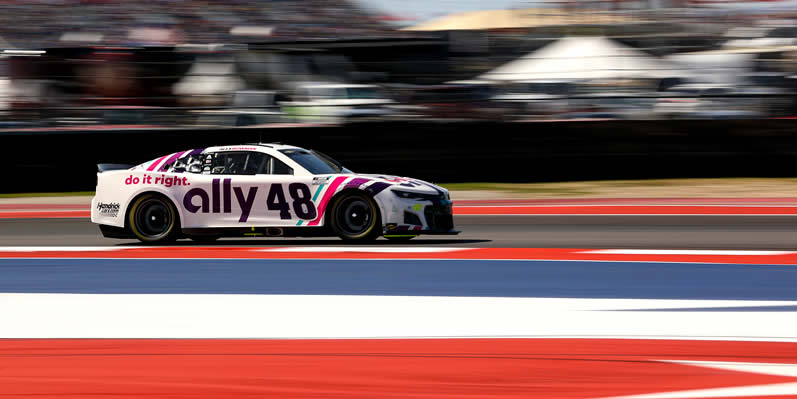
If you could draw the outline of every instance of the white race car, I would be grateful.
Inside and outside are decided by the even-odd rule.
[[[196,149],[172,153],[139,165],[100,164],[95,197],[92,201],[92,222],[97,223],[106,238],[136,238],[147,243],[163,243],[186,237],[201,241],[211,241],[224,236],[338,236],[345,240],[371,240],[380,236],[398,240],[409,239],[421,234],[457,234],[453,227],[452,204],[447,189],[420,180],[391,176],[355,174],[331,158],[319,152],[281,144],[247,144]]]

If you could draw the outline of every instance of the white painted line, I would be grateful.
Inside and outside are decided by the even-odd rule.
[[[337,247],[307,247],[286,247],[259,249],[253,250],[259,252],[264,252],[315,253],[345,253],[349,252],[370,253],[440,253],[462,251],[472,250],[480,248],[438,247],[361,247],[357,246]]]
[[[753,250],[669,250],[663,249],[659,250],[647,249],[603,249],[597,250],[580,251],[577,253],[590,254],[625,255],[689,255],[740,256],[762,256],[785,255],[793,254],[797,253],[792,251],[775,251]]]
[[[649,312],[634,309],[699,308],[765,306],[797,306],[797,301],[655,300],[618,299],[542,298],[439,297],[328,295],[234,295],[212,294],[0,294],[0,338],[350,338],[447,337],[552,337],[556,336],[613,337],[683,337],[687,339],[706,337],[729,340],[797,340],[797,322],[790,311],[733,311]]]

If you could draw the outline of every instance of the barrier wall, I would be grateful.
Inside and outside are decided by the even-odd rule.
[[[259,142],[280,142],[316,149],[336,158],[349,168],[358,172],[385,173],[411,176],[435,182],[521,182],[686,177],[797,176],[797,119],[767,120],[631,121],[538,122],[534,123],[364,123],[338,127],[287,127],[192,130],[176,129],[77,130],[0,132],[3,178],[0,192],[26,192],[94,190],[97,163],[139,163],[174,151],[216,145]]]

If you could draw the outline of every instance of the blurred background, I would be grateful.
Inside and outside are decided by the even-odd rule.
[[[283,123],[341,124],[370,120],[482,120],[506,122],[585,120],[751,119],[787,117],[795,114],[794,85],[797,68],[797,1],[658,0],[566,1],[530,2],[519,1],[319,0],[148,0],[131,3],[105,0],[0,0],[0,119],[3,128],[99,125],[195,126],[250,126]]]
[[[7,176],[2,192],[36,190],[39,179],[65,175],[65,163],[78,170],[78,179],[51,179],[52,189],[89,190],[94,187],[93,168],[97,162],[139,162],[174,150],[223,143],[276,141],[322,149],[354,170],[393,173],[443,181],[544,181],[686,177],[791,176],[797,157],[795,82],[797,75],[797,0],[738,1],[726,0],[497,1],[347,0],[147,0],[132,2],[101,0],[0,0],[0,148],[36,148],[36,157],[23,150],[6,154]]]

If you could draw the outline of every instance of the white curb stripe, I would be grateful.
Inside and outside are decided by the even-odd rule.
[[[337,338],[442,337],[579,336],[606,337],[628,336],[645,337],[719,337],[730,340],[769,340],[774,337],[784,340],[797,340],[797,323],[792,312],[746,311],[649,312],[629,309],[701,308],[745,306],[797,306],[797,301],[655,300],[616,299],[363,296],[331,295],[239,295],[217,294],[0,294],[0,338]]]

